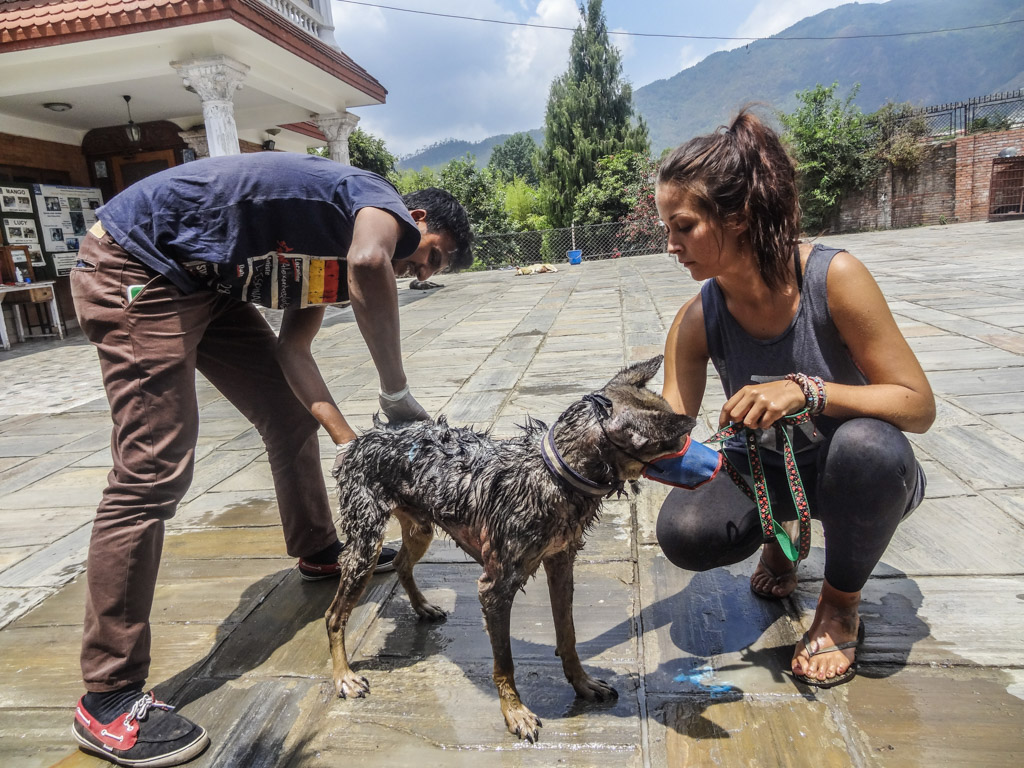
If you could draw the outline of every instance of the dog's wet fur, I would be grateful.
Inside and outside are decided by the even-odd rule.
[[[618,695],[610,685],[585,673],[577,654],[572,609],[574,559],[600,510],[602,498],[580,493],[547,469],[540,447],[548,426],[532,418],[515,439],[497,440],[468,428],[452,427],[442,417],[435,422],[418,422],[397,428],[378,424],[349,445],[339,476],[340,529],[347,544],[339,558],[341,577],[339,589],[326,615],[336,693],[341,697],[365,697],[369,682],[350,668],[344,642],[346,622],[373,574],[390,514],[400,520],[403,542],[394,567],[416,613],[425,620],[443,619],[444,611],[428,602],[413,580],[412,568],[428,549],[436,525],[483,567],[478,592],[494,656],[494,678],[508,731],[532,743],[539,737],[540,720],[522,703],[515,685],[510,640],[510,615],[514,597],[542,564],[546,572],[556,635],[556,649],[566,677],[580,698],[606,701]],[[687,416],[674,413],[665,399],[644,387],[661,366],[661,356],[625,368],[597,393],[607,399],[584,398],[570,405],[554,424],[554,442],[564,461],[580,475],[596,483],[635,490],[644,462],[681,450],[695,421]]]

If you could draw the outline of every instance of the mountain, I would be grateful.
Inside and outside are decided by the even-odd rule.
[[[745,102],[759,102],[786,113],[797,107],[795,92],[838,81],[844,96],[857,82],[861,86],[855,102],[865,112],[871,112],[889,101],[925,106],[963,100],[1024,86],[1024,23],[927,35],[836,40],[782,40],[778,38],[864,35],[973,26],[1024,19],[1022,0],[892,0],[882,4],[846,4],[804,19],[775,36],[731,51],[716,53],[668,79],[656,81],[634,91],[634,107],[648,121],[654,154],[722,124]]]
[[[861,85],[855,103],[867,113],[890,101],[926,106],[958,101],[1024,87],[1024,23],[982,27],[1024,18],[1023,0],[890,0],[885,3],[847,4],[807,17],[775,36],[733,50],[714,53],[688,69],[634,90],[634,107],[649,125],[653,155],[726,122],[745,103],[754,102],[785,113],[797,106],[795,92],[838,81],[843,98],[857,82]],[[451,159],[473,152],[480,166],[485,165],[492,149],[509,137],[504,134],[473,143],[450,139],[399,161],[399,168],[440,167]],[[872,35],[981,26],[938,34],[823,40],[786,40],[780,39]],[[536,141],[542,141],[543,130],[529,131]]]
[[[452,139],[447,139],[400,159],[396,165],[399,170],[408,169],[420,170],[424,167],[430,167],[437,170],[452,159],[463,157],[468,153],[475,156],[478,167],[486,166],[489,161],[492,150],[509,138],[513,134],[500,134],[475,142]],[[526,132],[539,144],[543,141],[544,133],[543,129],[535,129]]]

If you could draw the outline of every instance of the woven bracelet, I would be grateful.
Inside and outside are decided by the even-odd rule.
[[[827,398],[825,384],[822,378],[818,376],[810,377],[810,379],[816,389],[818,397],[816,406],[811,415],[817,415],[823,412],[825,408]]]
[[[817,415],[823,412],[826,404],[826,392],[824,382],[821,377],[816,376],[812,377],[802,373],[791,373],[786,375],[786,379],[795,383],[800,387],[805,397],[806,406],[810,415]]]

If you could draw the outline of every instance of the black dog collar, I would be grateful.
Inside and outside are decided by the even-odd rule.
[[[551,473],[568,484],[575,490],[583,495],[593,497],[604,497],[621,488],[619,484],[599,484],[584,477],[572,469],[564,460],[559,453],[554,441],[554,424],[546,434],[541,443],[542,455],[546,465]]]

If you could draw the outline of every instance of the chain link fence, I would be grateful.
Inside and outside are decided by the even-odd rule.
[[[666,251],[666,236],[663,228],[653,221],[638,226],[635,222],[615,222],[595,225],[581,225],[563,229],[553,229],[495,234],[477,235],[473,247],[477,263],[485,269],[497,269],[542,263],[561,264],[661,253]]]
[[[927,107],[913,112],[909,117],[917,117],[923,119],[927,127],[927,138],[943,138],[987,131],[1006,130],[1024,125],[1024,91],[1017,90],[1010,92],[998,93],[965,101]]]

